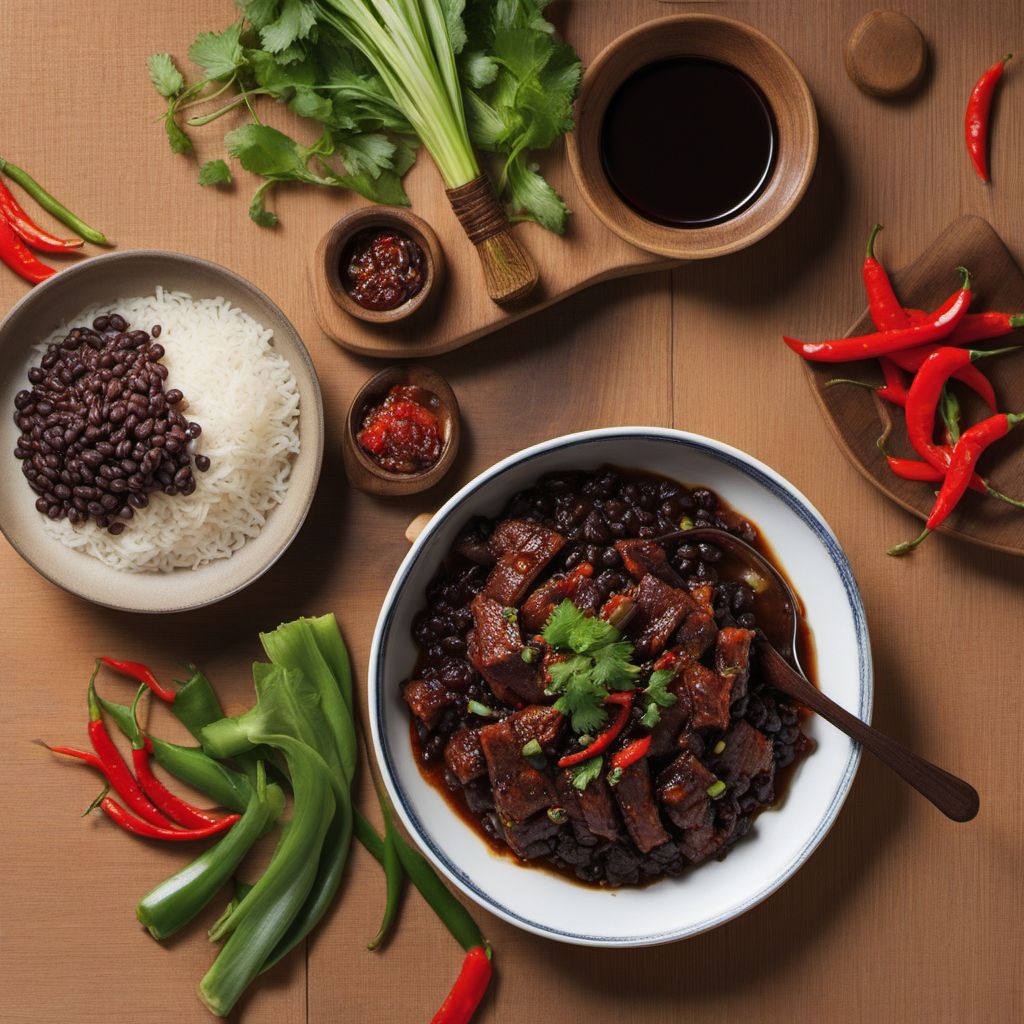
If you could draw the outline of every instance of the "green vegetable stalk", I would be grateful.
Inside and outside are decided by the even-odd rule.
[[[164,939],[173,934],[195,917],[209,902],[233,874],[254,843],[283,812],[285,800],[283,792],[276,784],[267,784],[263,762],[258,762],[256,787],[242,816],[219,842],[145,895],[137,906],[136,913],[139,920],[157,940]]]
[[[263,744],[282,751],[286,758],[294,793],[293,815],[265,872],[231,914],[223,919],[214,940],[229,936],[219,955],[200,983],[199,996],[215,1015],[227,1016],[246,988],[262,969],[268,957],[302,907],[313,886],[325,836],[335,813],[334,789],[330,771],[320,755],[304,743],[290,736],[254,731],[251,735],[252,745]]]

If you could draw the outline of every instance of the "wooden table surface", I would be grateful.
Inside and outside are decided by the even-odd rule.
[[[258,230],[245,216],[250,180],[228,196],[195,186],[195,163],[167,152],[143,59],[164,48],[182,57],[195,33],[230,21],[231,0],[7,0],[0,29],[0,153],[31,170],[125,247],[165,247],[220,261],[265,288],[303,333],[321,375],[329,433],[322,481],[311,517],[288,555],[247,592],[200,613],[156,619],[109,612],[68,596],[41,579],[2,542],[4,817],[0,850],[0,1022],[195,1022],[210,1019],[193,992],[213,953],[200,927],[161,948],[132,919],[135,899],[188,855],[129,841],[100,819],[78,817],[98,787],[87,773],[52,760],[29,740],[82,741],[85,680],[96,652],[145,657],[164,675],[189,658],[202,663],[235,711],[248,699],[257,631],[303,613],[337,611],[363,681],[372,627],[388,581],[404,552],[406,522],[497,459],[536,441],[579,428],[635,423],[678,426],[734,444],[773,466],[809,496],[833,526],[851,559],[866,604],[874,643],[877,725],[973,781],[982,795],[982,813],[970,825],[953,825],[868,758],[833,832],[784,889],[738,920],[681,944],[626,952],[574,948],[536,938],[476,911],[497,951],[498,980],[478,1018],[483,1024],[547,1020],[564,1024],[821,1020],[958,1024],[1022,1020],[1023,723],[1022,561],[936,537],[909,561],[886,558],[886,545],[915,533],[918,523],[883,499],[844,459],[825,428],[797,360],[779,343],[780,332],[822,336],[845,328],[863,307],[857,268],[870,223],[884,221],[883,252],[895,266],[908,261],[956,214],[986,216],[1024,259],[1024,75],[1011,65],[998,113],[991,188],[974,178],[962,142],[963,105],[974,80],[997,56],[1024,43],[1019,2],[901,4],[929,40],[932,64],[921,92],[910,101],[880,102],[858,93],[843,71],[842,40],[870,5],[860,0],[702,4],[607,0],[559,2],[552,9],[585,58],[635,21],[680,10],[713,9],[753,22],[778,40],[806,75],[820,112],[821,148],[817,172],[803,204],[779,231],[749,251],[698,266],[607,284],[435,362],[460,394],[467,429],[457,469],[436,492],[400,501],[376,501],[346,488],[338,438],[346,403],[376,364],[351,357],[320,334],[307,303],[304,273],[308,253],[347,200],[311,190],[280,190],[278,231]],[[340,903],[310,944],[256,984],[236,1015],[247,1024],[427,1020],[458,970],[459,954],[414,892],[405,902],[396,936],[383,955],[364,950],[382,909],[382,878],[376,866],[357,848]],[[23,294],[21,282],[2,273],[0,309]],[[435,187],[432,169],[416,171],[412,194]],[[201,158],[220,155],[216,130],[206,133]]]

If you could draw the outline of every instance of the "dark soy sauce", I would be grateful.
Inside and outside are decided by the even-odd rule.
[[[758,87],[742,73],[729,65],[697,57],[680,57],[648,65],[630,76],[612,97],[602,122],[601,149],[607,178],[626,203],[647,219],[676,227],[693,228],[722,223],[742,212],[760,195],[771,177],[776,154],[776,127],[770,107]]]

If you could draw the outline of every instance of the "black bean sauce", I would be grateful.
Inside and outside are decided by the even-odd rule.
[[[427,605],[414,620],[413,633],[421,655],[414,678],[433,681],[458,694],[459,700],[445,709],[432,729],[412,718],[411,737],[423,775],[447,796],[455,811],[484,835],[495,851],[510,853],[497,820],[486,776],[463,786],[446,769],[442,753],[454,732],[488,723],[467,711],[468,701],[478,701],[505,717],[515,710],[499,701],[466,658],[466,638],[474,623],[469,604],[485,587],[489,569],[473,560],[496,524],[508,518],[531,519],[563,534],[569,541],[530,590],[552,575],[590,562],[602,601],[633,583],[613,542],[631,538],[653,539],[679,532],[681,523],[727,530],[753,544],[777,565],[753,523],[724,505],[710,489],[689,487],[664,478],[606,468],[594,472],[551,475],[514,496],[498,518],[469,522],[427,591]],[[743,719],[770,739],[776,772],[754,777],[743,792],[731,790],[715,804],[716,827],[728,833],[728,841],[715,854],[720,857],[749,830],[754,817],[777,801],[789,774],[785,771],[814,746],[800,730],[802,711],[761,682],[753,659],[748,695],[730,708],[733,722]],[[609,886],[639,884],[683,871],[690,863],[673,841],[644,855],[628,841],[612,842],[579,831],[566,823],[531,845],[526,853],[531,863],[553,868],[583,882]],[[712,606],[717,627],[736,626],[749,629],[773,618],[773,611],[734,570],[719,548],[705,543],[689,543],[683,538],[663,543],[671,565],[689,587],[706,583],[713,588]],[[721,733],[693,732],[689,751],[713,769]],[[799,651],[803,665],[814,666],[809,634],[803,633]],[[636,707],[625,738],[644,734]],[[651,760],[652,778],[678,751]],[[574,740],[567,734],[554,758],[568,751]]]

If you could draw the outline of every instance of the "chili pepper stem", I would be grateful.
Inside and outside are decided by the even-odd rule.
[[[838,385],[850,385],[874,391],[879,390],[879,385],[874,384],[849,378],[832,378],[823,385],[823,389],[829,389]]]
[[[986,485],[986,493],[991,497],[1001,501],[1013,507],[1020,509],[1024,509],[1024,501],[1012,498],[1004,493],[997,490],[990,485]]]
[[[891,556],[898,557],[907,554],[916,548],[932,531],[926,527],[918,537],[911,541],[904,542],[888,549],[887,554]]]
[[[874,249],[875,239],[883,227],[880,223],[875,223],[870,233],[866,248],[866,259],[875,259]]]
[[[110,788],[108,783],[103,789],[99,795],[95,798],[81,815],[83,818],[91,814],[102,802],[108,795]]]

